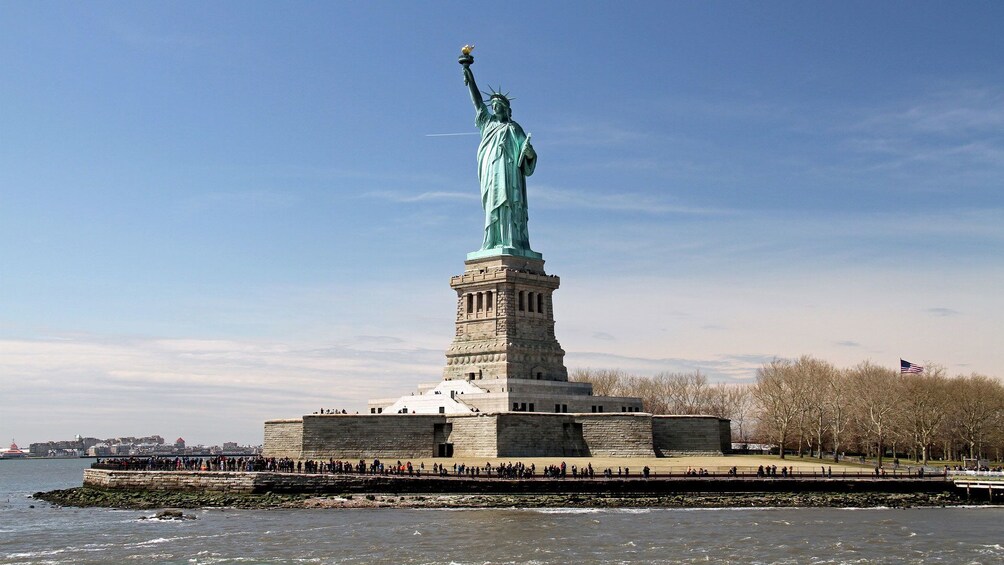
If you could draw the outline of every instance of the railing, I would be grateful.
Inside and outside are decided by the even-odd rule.
[[[956,481],[969,479],[969,480],[992,481],[1004,481],[1004,472],[998,471],[957,470],[949,470],[947,474],[948,477]]]

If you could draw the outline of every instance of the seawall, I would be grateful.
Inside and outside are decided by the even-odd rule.
[[[148,491],[215,492],[234,494],[260,494],[271,493],[294,494],[587,494],[606,496],[651,496],[693,493],[940,493],[954,489],[952,482],[937,478],[833,478],[811,477],[786,478],[661,476],[645,479],[641,477],[580,479],[576,478],[552,479],[541,477],[518,480],[487,478],[338,474],[307,474],[264,472],[134,471],[87,469],[84,473],[83,487],[111,491]]]

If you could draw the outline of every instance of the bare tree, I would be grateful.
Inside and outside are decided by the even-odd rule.
[[[753,388],[753,396],[759,408],[761,423],[777,442],[779,446],[780,458],[785,458],[785,447],[791,427],[799,412],[798,384],[790,361],[775,359],[760,367],[757,371],[756,383]]]
[[[750,385],[743,383],[719,383],[709,387],[710,408],[708,414],[727,419],[732,422],[733,440],[742,443],[749,443],[749,427],[747,423],[751,418],[751,414],[753,407],[753,401]]]
[[[660,373],[653,379],[656,385],[660,390],[666,404],[668,413],[679,414],[709,414],[709,387],[707,377],[698,371],[689,373]]]
[[[574,370],[569,377],[569,381],[580,382],[588,382],[593,384],[593,393],[598,396],[619,396],[624,392],[625,384],[629,377],[625,372],[620,370],[600,369],[583,368]]]
[[[853,388],[854,407],[857,419],[867,437],[877,445],[878,466],[881,467],[885,446],[885,441],[892,431],[890,427],[895,419],[895,413],[900,403],[899,376],[897,372],[874,364],[866,360],[850,371],[850,378]]]
[[[823,437],[828,428],[828,416],[829,412],[826,397],[830,386],[830,382],[835,378],[836,370],[830,363],[808,356],[802,356],[793,364],[792,368],[798,383],[798,401],[800,405],[800,414],[799,419],[803,429],[801,433],[805,436],[811,452],[813,439],[820,459],[823,459]]]
[[[849,399],[849,379],[848,372],[844,370],[836,370],[828,382],[824,402],[827,412],[827,418],[833,451],[833,462],[839,461],[839,450],[843,433],[849,425],[850,420],[849,415],[850,411],[848,407]]]
[[[948,414],[950,392],[944,368],[933,363],[926,363],[923,374],[905,376],[902,380],[903,388],[903,426],[916,444],[918,461],[925,465],[928,463],[930,446],[941,429]]]
[[[960,439],[967,444],[970,457],[978,457],[983,454],[982,447],[984,440],[988,439],[992,431],[1002,423],[1002,412],[1004,412],[1004,392],[999,381],[974,373],[967,377],[960,377],[951,381],[951,386],[954,392],[952,396],[952,422],[955,426]]]

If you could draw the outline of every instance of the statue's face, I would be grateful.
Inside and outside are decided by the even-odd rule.
[[[511,117],[511,111],[510,109],[503,100],[496,98],[492,100],[492,109],[496,116],[502,119],[507,120]]]

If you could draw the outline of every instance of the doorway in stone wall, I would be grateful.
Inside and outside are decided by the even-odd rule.
[[[448,458],[453,456],[453,449],[454,447],[452,443],[438,443],[437,446],[437,457],[446,457]]]

